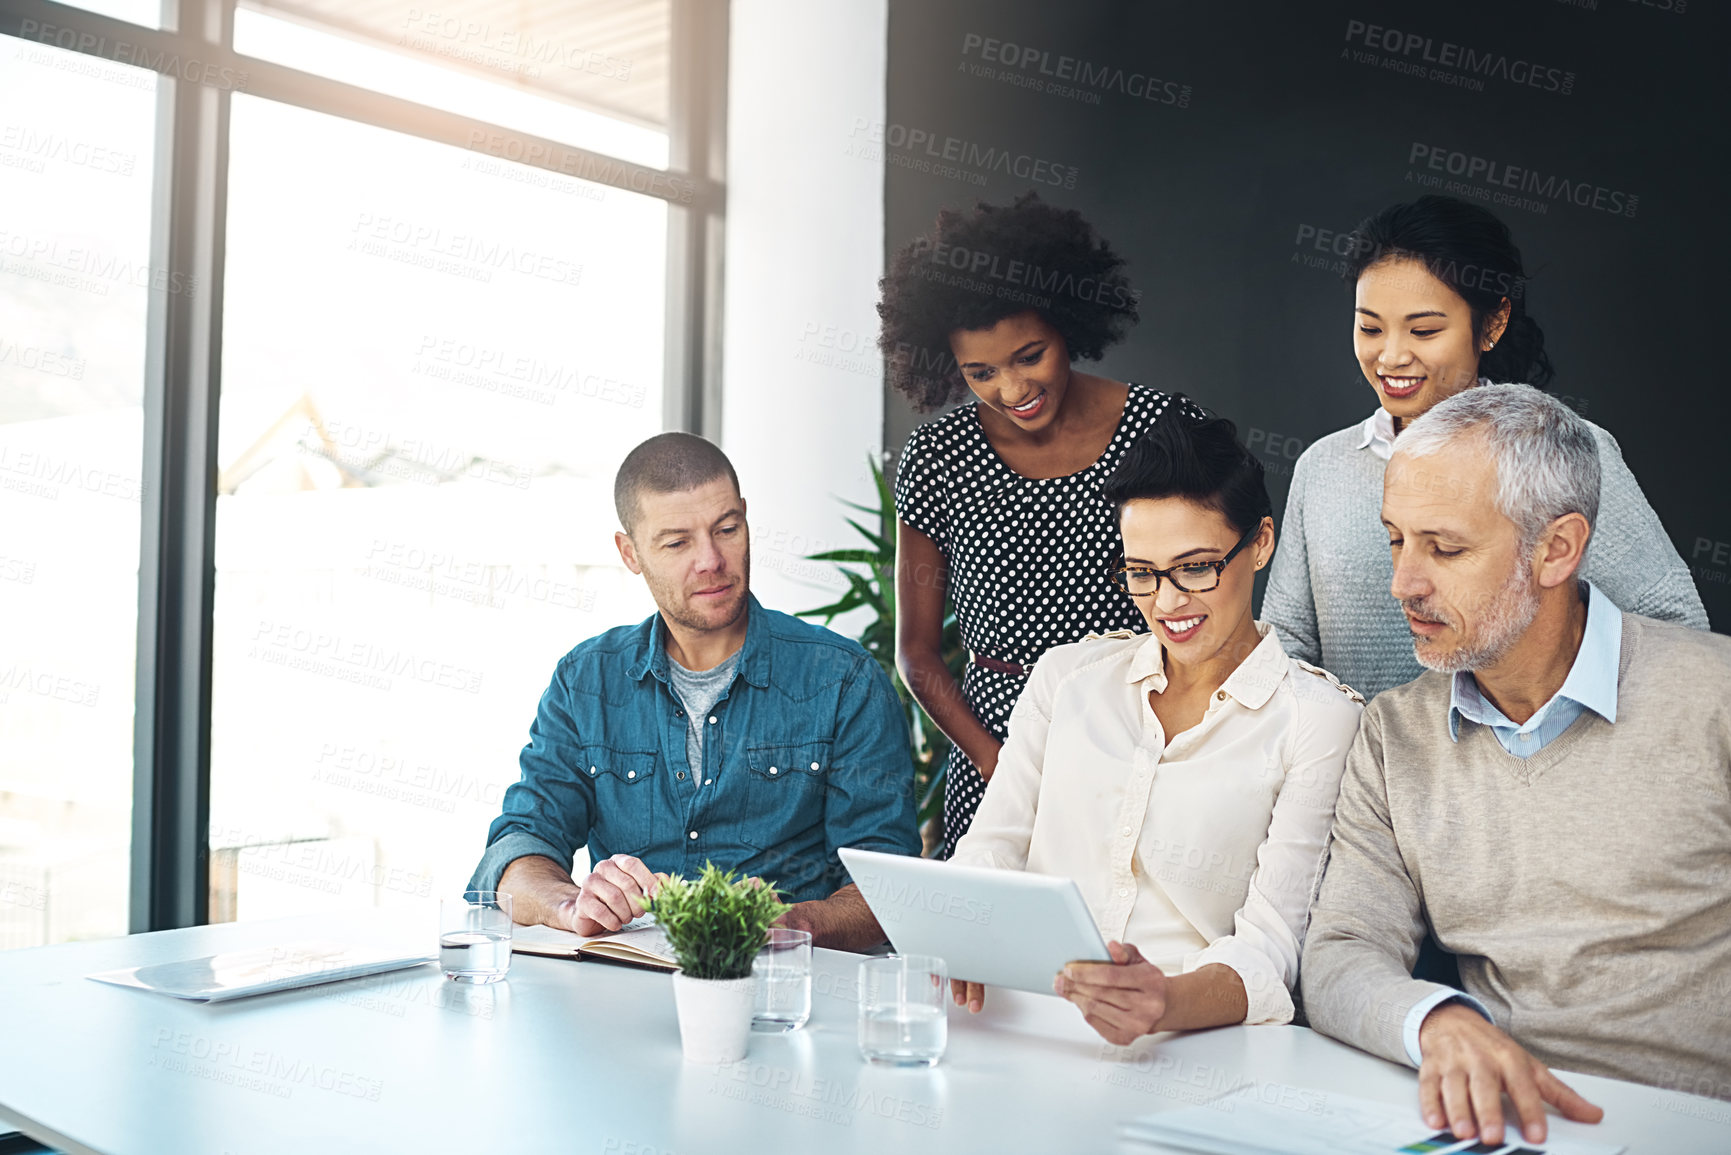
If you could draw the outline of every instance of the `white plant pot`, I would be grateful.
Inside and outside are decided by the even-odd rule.
[[[708,980],[692,978],[681,971],[673,973],[673,985],[685,1062],[711,1064],[736,1062],[744,1057],[749,1039],[754,1006],[754,980],[752,976],[727,980]]]

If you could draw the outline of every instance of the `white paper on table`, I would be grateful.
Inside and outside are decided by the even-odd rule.
[[[431,952],[410,954],[328,940],[309,940],[172,962],[127,968],[85,976],[97,981],[151,991],[182,999],[212,1002],[354,978],[415,966],[436,960]]]
[[[1475,1147],[1478,1140],[1459,1140],[1425,1124],[1415,1108],[1406,1111],[1378,1102],[1314,1089],[1261,1083],[1233,1090],[1205,1104],[1140,1117],[1120,1125],[1119,1134],[1123,1139],[1214,1155],[1449,1155]],[[1506,1126],[1504,1146],[1494,1149],[1510,1155],[1617,1155],[1626,1148],[1572,1140],[1553,1140],[1540,1145],[1522,1141],[1517,1124]],[[1307,1105],[1302,1111],[1281,1103]]]

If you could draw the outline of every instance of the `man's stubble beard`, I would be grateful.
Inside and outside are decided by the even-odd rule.
[[[1539,612],[1540,600],[1530,581],[1527,560],[1523,550],[1479,621],[1476,639],[1447,654],[1433,654],[1427,657],[1426,649],[1432,643],[1418,635],[1412,635],[1414,655],[1417,661],[1428,669],[1447,674],[1489,668],[1500,662],[1519,640]],[[1406,599],[1401,604],[1422,618],[1436,619],[1439,615],[1425,606],[1425,599]],[[1460,623],[1445,617],[1444,621],[1460,633]]]
[[[646,568],[644,574],[652,595],[663,615],[682,628],[695,631],[711,631],[725,629],[735,624],[746,613],[749,597],[750,552],[749,543],[742,556],[735,583],[736,598],[732,605],[733,611],[723,620],[715,621],[703,620],[694,613],[684,592],[654,576]]]

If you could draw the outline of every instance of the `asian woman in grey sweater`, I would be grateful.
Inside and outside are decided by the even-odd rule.
[[[1506,225],[1485,209],[1453,198],[1429,196],[1385,209],[1358,226],[1346,276],[1355,283],[1353,351],[1380,407],[1366,420],[1317,440],[1296,462],[1261,616],[1277,629],[1289,655],[1322,666],[1368,698],[1421,674],[1399,604],[1390,594],[1392,571],[1388,540],[1380,519],[1384,469],[1402,428],[1449,396],[1488,381],[1549,385],[1553,372],[1539,328],[1526,309],[1524,264]],[[1592,423],[1603,469],[1600,513],[1582,575],[1627,611],[1707,630],[1707,616],[1689,573],[1610,434]]]

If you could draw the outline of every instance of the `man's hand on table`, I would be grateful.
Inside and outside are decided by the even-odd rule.
[[[1076,962],[1068,964],[1054,980],[1053,992],[1077,1005],[1086,1020],[1109,1044],[1127,1045],[1143,1035],[1155,1032],[1168,1008],[1168,977],[1156,966],[1145,959],[1134,945],[1114,941],[1107,943],[1112,962]]]
[[[777,922],[777,926],[811,933],[813,946],[855,952],[866,951],[883,942],[885,935],[855,884],[850,882],[826,898],[795,903]]]
[[[1566,1119],[1595,1124],[1603,1118],[1603,1110],[1584,1099],[1512,1039],[1468,1005],[1458,1002],[1441,1004],[1427,1014],[1418,1032],[1422,1062],[1419,1073],[1419,1105],[1428,1127],[1449,1128],[1458,1139],[1478,1138],[1493,1146],[1504,1142],[1505,1117],[1501,1097],[1506,1093],[1512,1101],[1527,1143],[1542,1143],[1547,1132],[1545,1103],[1555,1106]]]
[[[657,893],[665,876],[656,874],[637,858],[626,854],[617,854],[597,865],[593,871],[578,883],[579,893],[561,901],[556,908],[557,926],[584,936],[615,932],[644,912],[644,899]]]
[[[822,910],[815,902],[795,903],[773,925],[786,929],[804,931],[813,935],[814,941],[817,939],[822,921]]]

